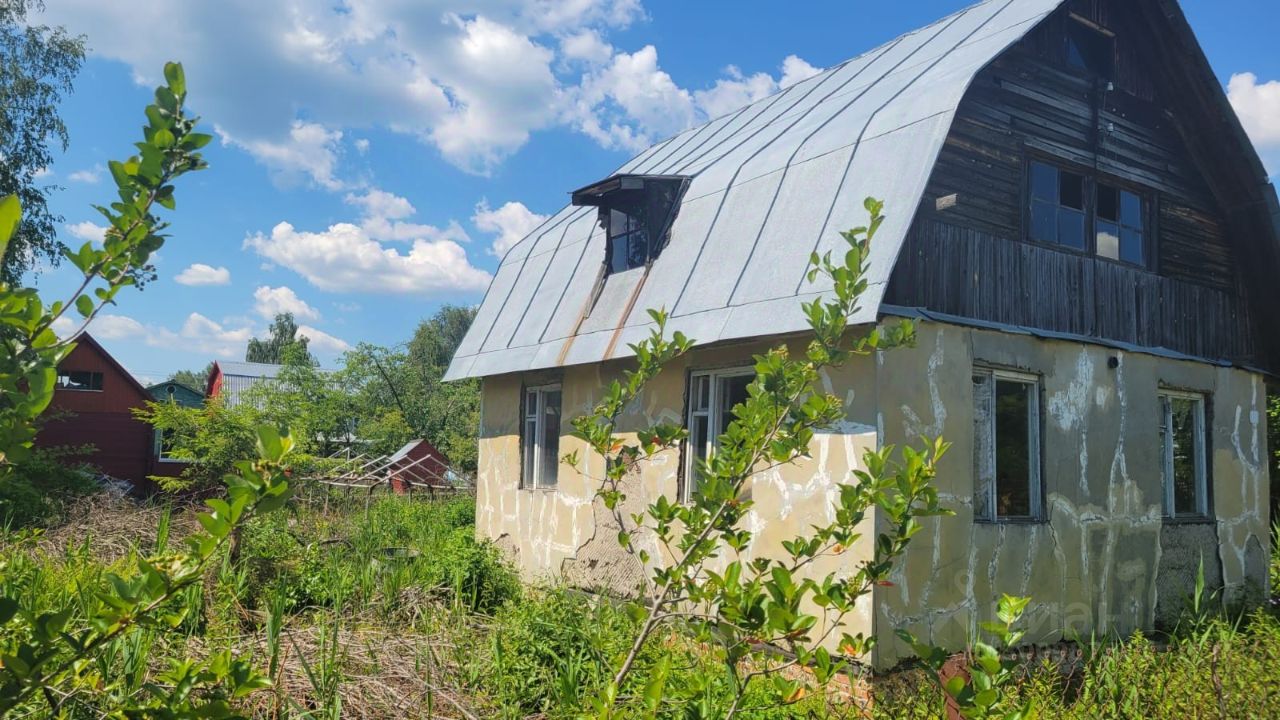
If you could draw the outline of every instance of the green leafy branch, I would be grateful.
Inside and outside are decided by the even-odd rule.
[[[946,677],[945,666],[951,656],[945,650],[919,641],[906,630],[898,630],[897,635],[912,648],[922,663],[932,671],[932,675],[946,695],[954,702],[962,717],[968,720],[1027,720],[1036,717],[1034,700],[1017,698],[1014,690],[1018,676],[1019,663],[1016,658],[1003,658],[1000,650],[1015,647],[1024,636],[1025,632],[1014,628],[1029,604],[1030,598],[1004,595],[998,603],[995,622],[982,622],[980,627],[995,638],[997,646],[979,640],[974,642],[967,655],[968,664],[961,671]]]
[[[794,359],[785,345],[755,357],[755,377],[709,458],[697,461],[687,482],[697,482],[688,504],[661,496],[641,513],[623,516],[624,481],[644,460],[674,448],[689,436],[684,428],[662,422],[639,430],[632,444],[618,433],[619,416],[664,366],[689,352],[694,342],[677,332],[666,340],[667,313],[650,310],[655,326],[647,340],[632,346],[637,365],[611,384],[591,413],[571,420],[575,435],[605,460],[598,493],[620,527],[618,541],[649,570],[648,584],[633,609],[641,625],[612,682],[593,703],[600,718],[613,717],[620,694],[642,650],[660,625],[679,620],[700,640],[717,647],[735,693],[725,717],[739,713],[750,682],[799,664],[811,670],[819,684],[825,684],[847,666],[824,647],[862,596],[884,582],[920,526],[917,518],[946,514],[931,483],[947,445],[936,439],[920,450],[885,448],[865,454],[864,465],[840,491],[832,523],[783,543],[786,557],[746,560],[754,535],[740,524],[753,505],[748,484],[757,473],[807,457],[815,432],[834,425],[846,415],[842,400],[820,390],[823,373],[860,357],[913,344],[915,327],[907,321],[855,334],[848,326],[866,289],[871,242],[884,221],[882,202],[866,200],[870,223],[842,234],[848,248],[838,262],[830,253],[812,255],[808,279],[829,282],[832,292],[802,306],[813,334],[802,359]],[[872,559],[861,561],[851,575],[831,574],[815,580],[806,569],[821,559],[838,556],[858,542],[873,509],[878,509],[887,529],[876,537]],[[875,639],[843,632],[837,645],[848,657],[869,652]],[[804,682],[783,683],[782,703],[793,702],[805,693]],[[634,544],[638,532],[648,534],[660,549],[660,558]],[[646,705],[655,713],[662,685],[651,683],[644,691]],[[712,569],[727,550],[732,556],[722,569]],[[807,611],[810,605],[821,608],[822,618]],[[577,466],[576,454],[564,458]]]
[[[70,297],[47,306],[34,288],[12,288],[0,283],[0,391],[9,402],[0,407],[0,478],[28,455],[35,432],[33,422],[52,401],[58,363],[74,348],[74,340],[107,304],[112,304],[122,288],[143,283],[154,273],[148,259],[164,244],[166,224],[152,214],[155,205],[172,210],[175,206],[173,181],[184,174],[207,167],[198,150],[211,142],[212,136],[194,131],[199,119],[185,115],[186,83],[181,64],[167,63],[164,69],[166,84],[155,89],[155,102],[147,107],[142,141],[135,144],[138,152],[126,160],[108,163],[119,200],[96,208],[109,223],[100,249],[88,241],[77,250],[65,249],[63,254],[84,276]],[[21,219],[21,208],[16,195],[0,199],[0,256],[4,252]],[[52,328],[73,308],[80,318],[74,330],[59,338]]]

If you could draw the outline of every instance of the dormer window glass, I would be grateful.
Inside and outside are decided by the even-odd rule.
[[[600,183],[575,191],[572,195],[573,205],[599,207],[599,221],[606,234],[605,266],[608,274],[618,273],[645,266],[652,262],[664,248],[682,196],[690,180],[684,176],[616,175]]]

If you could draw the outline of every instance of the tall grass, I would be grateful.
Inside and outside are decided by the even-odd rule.
[[[573,718],[590,712],[589,700],[604,687],[636,628],[620,606],[562,588],[524,588],[493,546],[474,539],[474,503],[468,498],[432,501],[385,496],[369,502],[300,502],[288,512],[266,516],[248,527],[238,546],[204,584],[179,601],[187,639],[142,632],[117,643],[102,659],[111,673],[128,678],[127,691],[144,693],[167,658],[229,647],[251,655],[277,686],[245,700],[244,714],[255,717],[336,718],[340,717]],[[1172,637],[1159,643],[1137,635],[1124,641],[1087,644],[1069,660],[1028,666],[1016,692],[1038,699],[1043,717],[1084,718],[1280,717],[1280,621],[1266,610],[1231,619],[1203,600]],[[133,551],[100,558],[100,548],[119,546],[113,539],[70,534],[61,545],[26,531],[0,535],[0,592],[42,609],[83,604],[109,571],[130,567],[138,553],[160,551],[179,542],[191,520],[181,508],[146,514],[151,534],[130,534]],[[656,717],[716,717],[729,693],[729,673],[697,642],[673,629],[641,657],[634,685],[622,688],[623,718],[643,715],[626,700],[639,695],[654,668],[666,668],[666,703]],[[875,680],[875,718],[941,718],[942,700],[931,681],[914,669]],[[768,705],[762,688],[745,717],[762,720],[798,717],[826,720],[861,717],[854,704],[812,695],[788,706]],[[1271,562],[1272,588],[1280,587],[1280,555]],[[104,715],[112,700],[104,697],[94,714]],[[0,651],[8,640],[0,627]]]

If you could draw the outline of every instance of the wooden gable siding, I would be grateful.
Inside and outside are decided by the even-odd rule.
[[[1184,144],[1181,131],[1158,101],[1161,95],[1144,64],[1156,61],[1126,8],[1112,0],[1086,0],[1060,11],[980,74],[962,103],[889,286],[886,302],[956,315],[1168,349],[1201,357],[1248,362],[1255,360],[1251,326],[1231,243],[1217,201]],[[1026,166],[1033,157],[1145,189],[1153,205],[1147,253],[1152,256],[1146,269],[1023,241],[1027,199]],[[1117,31],[1114,89],[1065,67],[1065,35],[1070,11]],[[937,199],[955,194],[958,203],[938,211]]]
[[[140,491],[151,488],[147,479],[154,465],[154,432],[151,426],[133,416],[133,409],[142,407],[151,399],[139,383],[126,373],[95,340],[86,335],[81,337],[72,351],[59,365],[59,371],[79,371],[100,372],[103,376],[101,391],[56,389],[51,404],[42,417],[44,423],[36,437],[36,445],[45,448],[77,448],[92,445],[92,452],[64,456],[67,462],[86,463],[115,478],[131,481]]]

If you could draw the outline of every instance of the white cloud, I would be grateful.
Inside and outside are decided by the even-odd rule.
[[[823,70],[812,65],[795,55],[790,55],[784,59],[782,66],[782,75],[778,83],[779,87],[784,89],[820,73]]]
[[[481,16],[469,21],[459,21],[463,34],[454,39],[444,60],[450,68],[449,77],[442,82],[452,100],[450,110],[442,116],[430,133],[431,140],[452,163],[478,173],[486,173],[526,143],[530,132],[550,125],[555,119],[560,98],[559,84],[551,68],[554,52],[511,28]]]
[[[561,38],[560,42],[561,54],[566,60],[575,60],[597,65],[603,64],[611,58],[613,53],[613,46],[604,41],[598,32],[592,29],[585,29]]]
[[[451,221],[445,228],[404,221],[418,211],[406,198],[375,188],[370,188],[362,194],[347,194],[344,199],[346,203],[361,209],[360,227],[374,240],[409,242],[420,240],[436,242],[445,240],[464,243],[471,241],[466,232],[456,221]]]
[[[95,184],[99,182],[103,175],[105,169],[101,166],[95,166],[91,168],[74,171],[68,175],[69,181],[90,184]]]
[[[584,79],[578,95],[575,111],[578,129],[604,146],[636,151],[663,137],[673,134],[692,125],[698,117],[691,93],[677,85],[669,74],[659,68],[656,47],[648,45],[633,53],[620,52],[615,54],[608,66],[590,72]]]
[[[320,313],[314,308],[297,296],[293,290],[286,286],[275,288],[264,285],[257,288],[254,293],[255,304],[254,309],[259,315],[267,319],[273,319],[277,314],[286,313],[292,313],[298,320],[315,320],[320,318]]]
[[[100,245],[103,241],[107,228],[96,224],[90,221],[84,221],[77,223],[67,224],[63,226],[71,236],[81,241],[94,243]]]
[[[303,324],[298,326],[298,334],[309,339],[308,349],[314,352],[336,354],[351,350],[352,346],[342,339],[308,325]]]
[[[822,71],[794,55],[789,55],[782,63],[780,77],[776,79],[767,72],[758,72],[746,77],[738,67],[730,65],[725,71],[726,77],[719,79],[712,88],[694,92],[694,100],[703,116],[707,118],[715,118],[737,110],[815,75]]]
[[[191,313],[177,332],[157,324],[143,323],[129,316],[114,314],[102,314],[96,317],[87,329],[99,340],[135,340],[149,347],[183,351],[200,356],[239,357],[243,355],[248,339],[254,336],[250,327],[226,327],[198,313]],[[79,328],[79,324],[63,316],[53,328],[62,337]]]
[[[231,279],[229,270],[225,267],[215,267],[201,263],[194,263],[179,273],[174,279],[177,283],[188,286],[220,286],[229,284]]]
[[[96,317],[92,323],[90,329],[95,337],[102,339],[120,339],[132,337],[139,337],[145,335],[146,330],[142,323],[128,316],[112,314],[103,314]]]
[[[240,147],[269,169],[275,182],[284,187],[295,185],[304,179],[308,179],[318,186],[329,190],[341,190],[344,184],[337,178],[338,158],[342,136],[341,131],[327,129],[320,124],[294,121],[286,137],[275,139],[261,139],[241,140],[221,126],[215,126],[224,144]]]
[[[1253,142],[1266,161],[1270,172],[1280,172],[1280,79],[1262,83],[1253,72],[1232,75],[1228,85],[1228,95],[1232,105]]]
[[[53,171],[47,167],[43,167],[36,170],[32,176],[36,179],[43,179],[53,176]]]
[[[467,171],[486,174],[527,143],[532,133],[552,127],[575,127],[607,147],[634,149],[706,118],[708,110],[658,64],[654,46],[619,52],[609,35],[645,17],[641,0],[353,0],[335,3],[328,0],[227,0],[217,3],[174,3],[163,0],[60,0],[50,4],[38,20],[87,35],[95,56],[125,62],[139,83],[154,83],[165,60],[181,56],[201,113],[227,143],[251,154],[283,184],[305,181],[334,191],[355,188],[344,165],[349,156],[367,152],[369,131],[388,130],[418,139],[436,148],[448,161]],[[136,43],[132,30],[139,16],[167,29],[152,42]],[[802,61],[788,57],[778,84],[782,88],[812,69]],[[759,84],[735,96],[725,88],[713,96],[716,109],[759,95]]]
[[[694,97],[698,107],[708,118],[715,118],[737,110],[751,103],[769,96],[778,90],[778,82],[766,72],[760,72],[745,77],[737,66],[729,66],[725,71],[726,77],[719,79],[712,88],[695,92]]]
[[[475,212],[471,219],[473,223],[480,231],[497,234],[488,253],[500,258],[512,247],[546,220],[548,216],[535,213],[519,202],[507,202],[496,210],[490,209],[487,201],[483,200],[475,206]]]
[[[247,238],[244,244],[272,262],[300,274],[316,287],[333,292],[360,292],[431,295],[482,290],[489,284],[490,274],[471,265],[462,246],[451,240],[414,239],[407,253],[383,246],[364,229],[349,223],[338,223],[321,232],[298,231],[292,224],[282,222],[274,227],[269,235],[258,233]]]
[[[416,211],[413,205],[405,198],[376,188],[372,188],[360,195],[348,193],[344,202],[362,209],[366,216],[377,217],[390,220],[402,219],[413,215]]]

